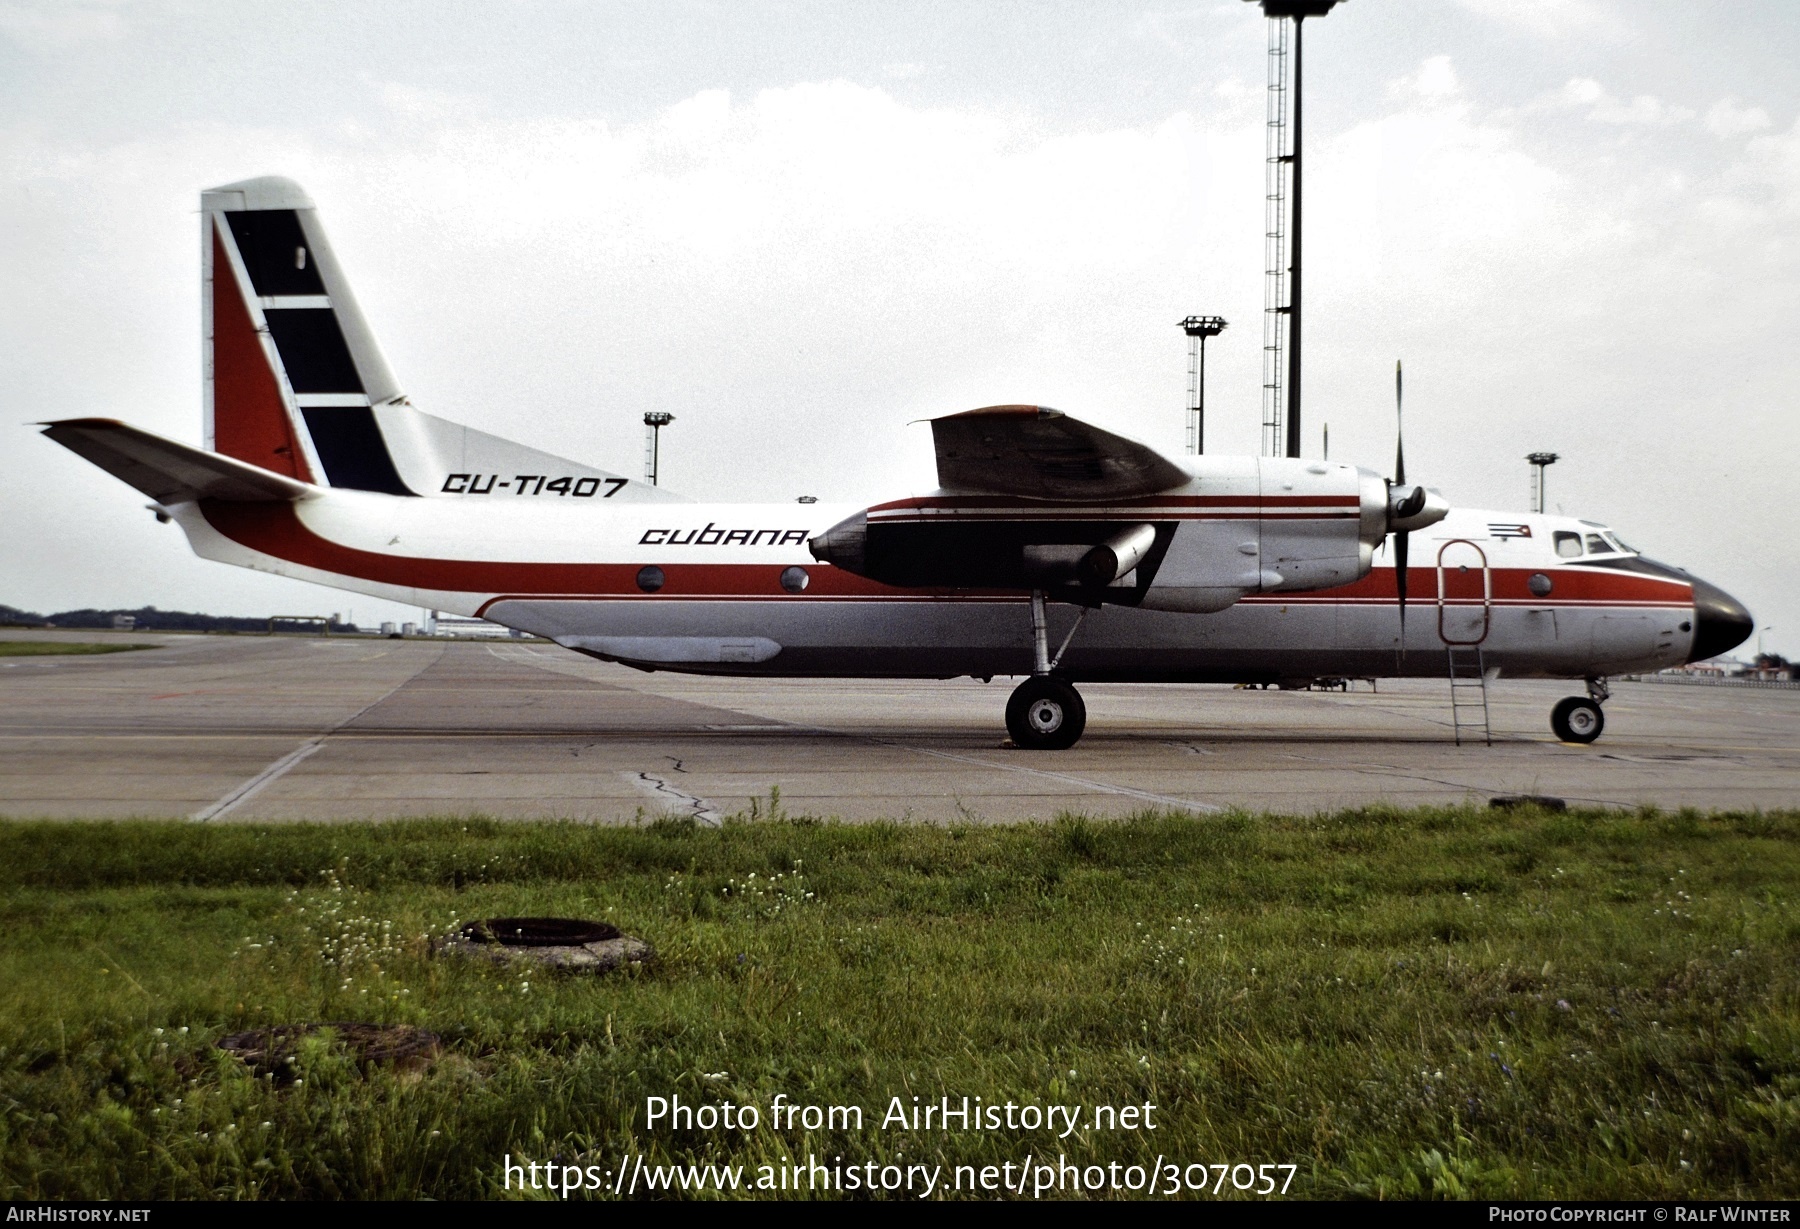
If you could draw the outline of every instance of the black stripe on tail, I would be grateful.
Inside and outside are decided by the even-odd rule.
[[[414,494],[399,477],[371,409],[367,407],[307,407],[301,411],[315,450],[334,487],[354,489],[406,496]]]
[[[327,481],[333,487],[405,496],[416,495],[401,479],[372,410],[368,405],[306,404],[307,399],[352,400],[364,397],[366,386],[346,339],[297,212],[290,209],[223,211],[255,296],[265,301],[261,310],[290,389],[301,400],[300,413]],[[273,304],[267,300],[310,299],[314,302]],[[215,277],[230,273],[215,269]]]

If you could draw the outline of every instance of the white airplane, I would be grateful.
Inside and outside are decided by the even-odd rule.
[[[151,497],[201,557],[499,623],[595,657],[647,670],[787,677],[1026,677],[1007,702],[1006,727],[1019,748],[1071,747],[1086,725],[1076,681],[1302,684],[1321,678],[1450,676],[1453,648],[1488,676],[1585,678],[1588,692],[1557,704],[1551,726],[1561,739],[1589,743],[1602,732],[1606,676],[1708,658],[1743,642],[1754,624],[1742,605],[1712,584],[1641,556],[1605,526],[1563,517],[1453,509],[1434,491],[1361,468],[1308,460],[1210,455],[1174,458],[1041,406],[992,406],[932,420],[940,490],[870,506],[706,503],[439,419],[412,407],[382,358],[306,193],[290,180],[261,177],[202,194],[205,449],[196,449],[105,418],[44,423],[46,435]],[[1423,566],[1408,567],[1408,541],[1424,536]]]

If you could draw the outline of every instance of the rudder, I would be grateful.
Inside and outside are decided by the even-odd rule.
[[[310,197],[291,180],[268,176],[212,189],[202,194],[206,419],[206,442],[214,450],[304,481],[398,495],[414,494],[401,479],[374,420],[371,406],[401,400],[400,390],[379,351],[330,248]]]

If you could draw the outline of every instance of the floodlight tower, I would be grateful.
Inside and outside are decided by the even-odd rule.
[[[1179,322],[1189,340],[1189,369],[1187,450],[1190,455],[1198,455],[1204,452],[1204,352],[1206,339],[1218,335],[1228,326],[1222,317],[1192,315]]]
[[[1247,0],[1260,4],[1269,21],[1269,85],[1267,131],[1265,361],[1265,448],[1272,454],[1283,451],[1290,458],[1301,454],[1302,228],[1302,31],[1304,18],[1325,15],[1341,0]],[[1292,124],[1289,138],[1286,121],[1288,22],[1292,22]],[[1281,368],[1284,331],[1287,366],[1284,391]],[[1291,184],[1291,210],[1283,208]],[[1282,266],[1283,251],[1288,257],[1284,280]],[[1291,211],[1291,229],[1286,225]]]
[[[659,459],[659,430],[673,421],[675,416],[667,412],[645,412],[643,420],[647,429],[646,444],[645,479],[652,486],[658,485]]]
[[[1559,454],[1541,451],[1529,454],[1526,458],[1533,468],[1533,511],[1540,514],[1546,511],[1545,469],[1560,459]]]

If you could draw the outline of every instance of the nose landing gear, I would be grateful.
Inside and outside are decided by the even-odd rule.
[[[1599,738],[1604,729],[1605,722],[1602,705],[1611,694],[1604,678],[1587,679],[1588,697],[1567,697],[1556,704],[1551,715],[1551,728],[1560,741],[1584,744],[1592,743]]]
[[[1022,749],[1063,750],[1075,745],[1084,731],[1086,718],[1085,704],[1073,685],[1052,675],[1088,611],[1084,606],[1054,658],[1049,655],[1046,600],[1042,591],[1033,591],[1031,601],[1033,644],[1033,676],[1017,686],[1006,705],[1006,725],[1014,745]]]

